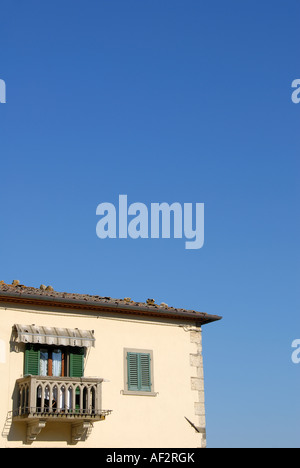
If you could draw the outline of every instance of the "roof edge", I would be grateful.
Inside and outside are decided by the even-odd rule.
[[[78,299],[53,297],[30,294],[23,295],[19,293],[0,291],[0,302],[8,302],[17,303],[54,307],[58,307],[70,309],[82,309],[97,312],[120,313],[128,315],[139,315],[164,318],[176,320],[184,320],[196,322],[202,325],[221,320],[222,316],[208,314],[203,312],[198,312],[180,309],[159,307],[157,306],[145,306],[115,303],[110,303],[103,301],[97,301],[86,299]]]

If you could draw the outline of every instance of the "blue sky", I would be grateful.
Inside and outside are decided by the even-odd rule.
[[[299,49],[299,1],[268,1],[135,0],[10,1],[1,0],[0,76],[7,84],[7,104],[0,104],[1,210],[0,253],[0,278],[7,282],[17,279],[31,287],[49,283],[58,291],[78,292],[144,301],[149,297],[170,305],[222,315],[223,321],[204,326],[204,350],[208,447],[299,447],[299,366],[291,362],[292,340],[300,338],[299,301],[299,192],[300,106],[291,102],[291,81],[300,78]],[[119,194],[127,194],[129,202],[205,203],[205,244],[201,250],[185,250],[183,239],[97,239],[96,234],[96,206],[103,202],[117,203]]]

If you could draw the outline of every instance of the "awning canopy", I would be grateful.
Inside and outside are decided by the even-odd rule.
[[[57,345],[79,347],[94,347],[95,343],[94,332],[92,331],[75,329],[52,327],[29,325],[24,325],[16,324],[15,326],[17,333],[17,341],[25,343],[35,343],[51,345]]]

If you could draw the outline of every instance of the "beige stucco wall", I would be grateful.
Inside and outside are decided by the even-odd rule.
[[[13,398],[16,398],[16,379],[23,376],[24,352],[11,349],[10,342],[13,324],[17,323],[28,325],[67,327],[94,330],[96,341],[95,347],[88,350],[85,362],[85,377],[101,377],[109,381],[102,384],[103,393],[102,408],[114,410],[104,421],[96,422],[87,440],[79,443],[75,447],[88,447],[125,448],[129,447],[178,448],[200,447],[205,445],[205,435],[199,434],[185,421],[185,416],[197,426],[205,427],[203,374],[201,350],[201,328],[191,328],[191,324],[168,321],[162,321],[113,316],[101,315],[83,311],[51,309],[41,311],[23,307],[3,304],[0,308],[0,400],[0,447],[26,447],[26,423],[12,423],[7,416],[13,408]],[[124,348],[148,349],[153,351],[154,377],[154,390],[158,396],[145,396],[123,395],[124,383]],[[70,447],[71,433],[70,425],[65,423],[48,423],[33,443],[28,447]]]

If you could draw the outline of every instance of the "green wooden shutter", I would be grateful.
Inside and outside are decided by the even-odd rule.
[[[84,373],[84,348],[73,348],[70,352],[70,377],[83,377]]]
[[[127,355],[128,384],[128,390],[131,391],[145,391],[143,392],[151,391],[151,358],[149,353],[140,353],[128,352]]]
[[[136,353],[128,352],[127,355],[127,359],[128,381],[128,390],[131,391],[138,391],[139,389],[139,377],[138,375],[139,373],[138,368],[139,370],[138,361],[138,354]]]
[[[34,346],[34,345],[29,344],[26,346],[25,353],[25,359],[24,374],[27,375],[39,375],[40,352],[39,349]]]
[[[151,361],[150,354],[141,353],[139,356],[140,378],[140,390],[143,391],[151,391]]]

